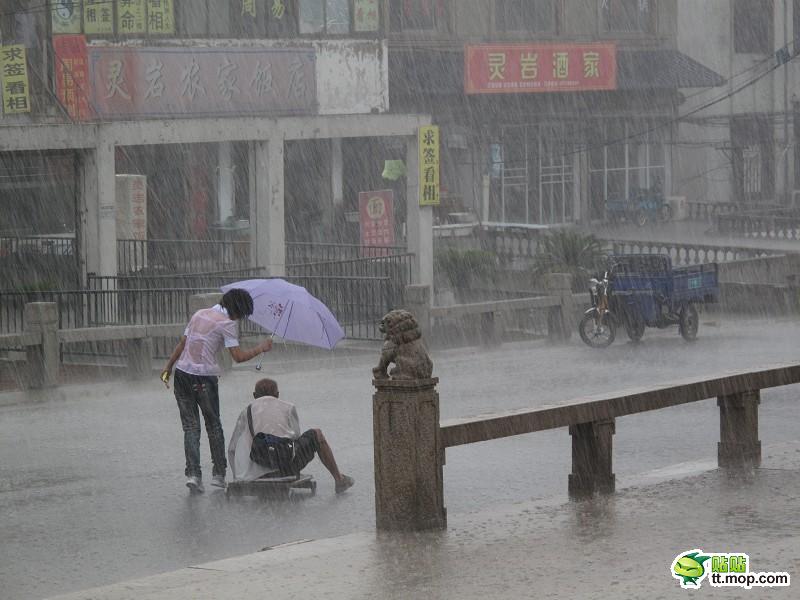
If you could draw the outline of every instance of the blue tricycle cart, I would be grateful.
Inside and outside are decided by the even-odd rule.
[[[609,268],[602,280],[592,279],[591,284],[592,307],[584,315],[579,326],[579,333],[586,344],[593,347],[606,347],[614,341],[617,326],[623,326],[630,340],[636,342],[642,338],[646,327],[665,328],[674,325],[678,325],[680,335],[688,342],[696,339],[699,323],[696,305],[718,302],[719,296],[718,271],[716,263],[674,268],[668,255],[639,254],[635,255],[616,255],[609,257]]]

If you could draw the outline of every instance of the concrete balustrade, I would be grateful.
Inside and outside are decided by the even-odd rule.
[[[548,295],[544,296],[503,300],[499,300],[444,306],[430,306],[430,286],[420,285],[407,286],[405,307],[415,315],[423,333],[423,337],[429,340],[432,327],[432,320],[436,318],[454,318],[473,316],[480,319],[481,345],[496,346],[502,342],[505,316],[515,311],[543,309],[548,311],[548,338],[553,341],[566,341],[577,326],[575,299],[571,290],[571,274],[549,274],[544,277],[545,288]]]
[[[738,372],[721,376],[689,380],[653,389],[603,395],[546,408],[526,409],[439,422],[438,395],[434,389],[437,380],[413,381],[372,381],[377,389],[373,399],[376,497],[376,520],[379,529],[417,530],[446,527],[442,480],[446,448],[563,427],[567,428],[572,440],[572,470],[568,478],[568,494],[576,498],[615,491],[615,476],[613,472],[613,438],[619,417],[671,407],[716,397],[720,412],[720,440],[718,446],[718,466],[727,469],[748,469],[760,466],[761,448],[758,431],[759,390],[800,383],[800,363],[760,370]]]
[[[174,337],[176,341],[184,332],[186,323],[151,325],[135,325],[58,329],[58,304],[51,302],[33,302],[25,305],[24,312],[25,332],[17,334],[0,334],[0,348],[25,348],[26,362],[20,378],[24,389],[37,389],[57,386],[59,382],[61,344],[124,341],[126,348],[128,378],[141,379],[151,376],[153,371],[153,337]],[[189,298],[190,317],[195,310],[215,305],[222,295],[217,294],[197,294]],[[223,368],[231,368],[231,359],[228,352],[223,352],[220,357]]]

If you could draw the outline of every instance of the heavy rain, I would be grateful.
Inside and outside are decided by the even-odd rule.
[[[800,0],[0,0],[0,598],[23,599],[287,597],[305,594],[339,598],[670,598],[701,587],[711,597],[788,597],[800,559],[795,501],[800,494],[797,339],[800,334]]]

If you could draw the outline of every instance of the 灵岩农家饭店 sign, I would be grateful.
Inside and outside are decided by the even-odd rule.
[[[616,89],[616,45],[612,43],[595,43],[591,44],[496,44],[466,45],[465,50],[465,93],[474,94],[612,90]]]
[[[310,114],[316,111],[316,89],[315,50],[306,48],[239,48],[89,47],[88,55],[92,94],[92,105],[98,116],[110,118],[241,115],[252,114]]]

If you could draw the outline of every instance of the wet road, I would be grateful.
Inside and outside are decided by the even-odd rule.
[[[182,436],[174,400],[158,382],[132,385],[127,383],[64,387],[53,398],[0,408],[0,582],[3,598],[38,598],[161,572],[248,552],[293,540],[324,537],[374,529],[370,369],[377,356],[338,358],[302,363],[309,371],[267,362],[262,373],[276,375],[284,398],[297,402],[303,427],[320,426],[330,441],[342,470],[355,476],[357,485],[343,497],[334,496],[332,480],[316,461],[307,469],[320,481],[317,496],[294,503],[263,504],[249,499],[229,503],[219,490],[191,498],[183,486]],[[569,401],[584,395],[669,382],[674,379],[797,360],[800,323],[789,321],[765,323],[723,321],[712,327],[703,322],[700,341],[687,346],[674,331],[648,332],[639,346],[618,342],[604,351],[591,351],[574,338],[569,345],[553,347],[538,342],[510,344],[496,350],[467,349],[435,352],[433,356],[444,418]],[[465,513],[511,502],[564,500],[570,461],[570,440],[564,429],[450,449],[445,468],[445,503],[450,514]],[[701,471],[715,465],[718,417],[714,399],[699,403],[619,419],[615,439],[615,469],[619,487]],[[761,407],[761,438],[765,446],[799,438],[795,387],[764,392]],[[229,433],[258,375],[249,370],[234,372],[221,380],[224,425]],[[202,451],[205,474],[211,472],[205,434]]]

